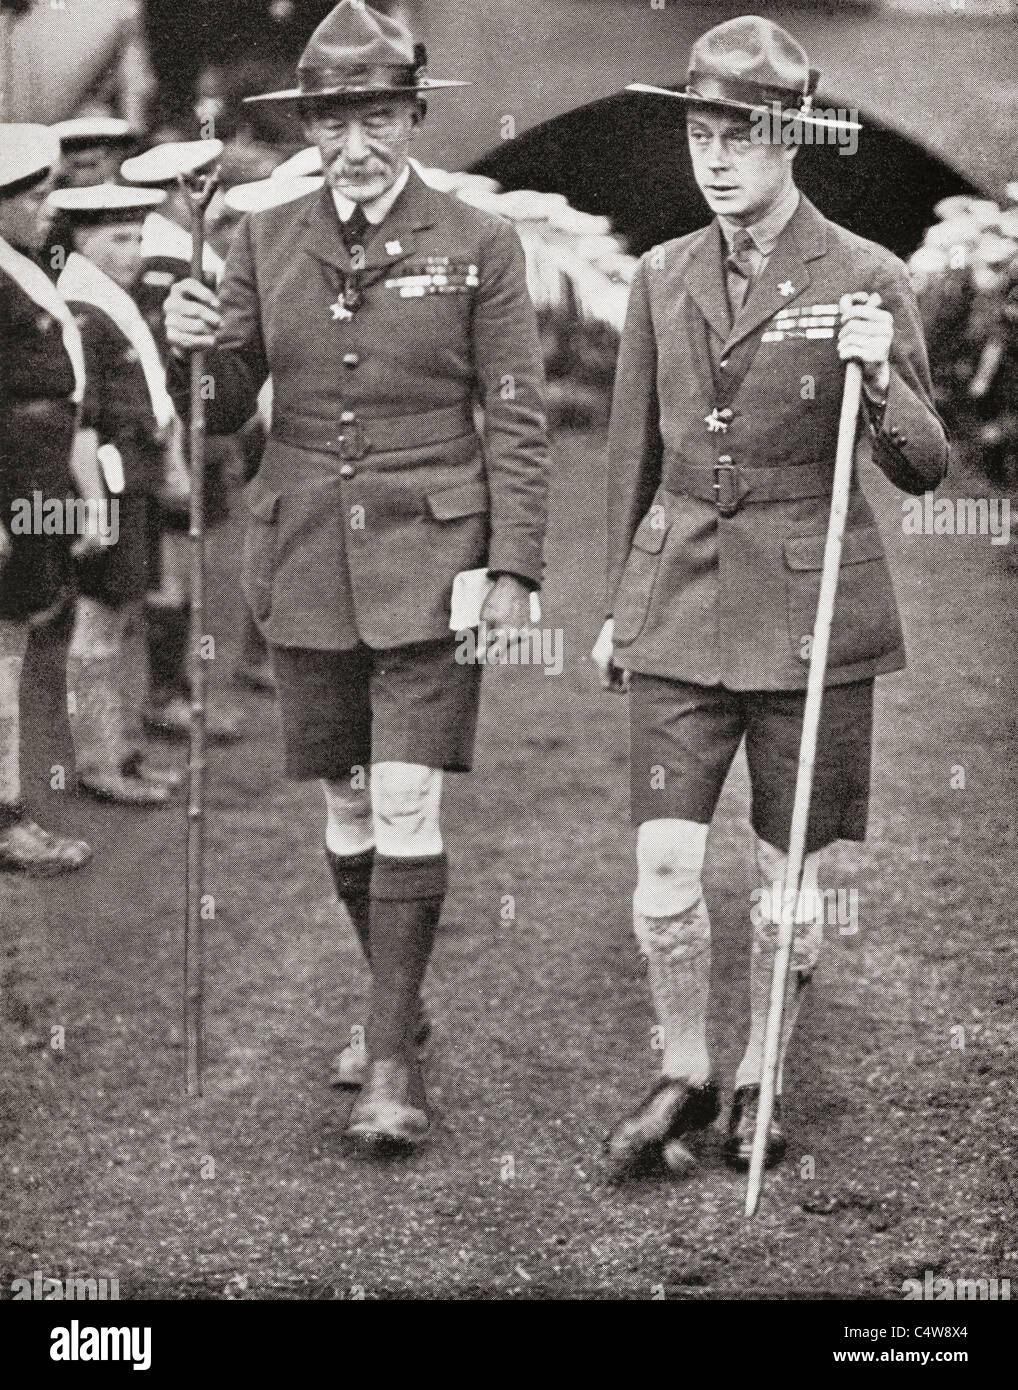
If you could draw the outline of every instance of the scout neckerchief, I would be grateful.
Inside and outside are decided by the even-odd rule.
[[[84,353],[80,335],[72,315],[55,287],[39,265],[17,250],[0,236],[0,268],[49,316],[60,323],[64,347],[73,369],[75,384],[71,399],[78,405],[83,401],[86,375]]]
[[[174,416],[174,407],[166,388],[165,373],[154,337],[132,297],[92,262],[79,253],[71,252],[57,283],[60,294],[68,301],[85,303],[100,310],[109,317],[134,349],[145,377],[153,413],[160,435],[167,430]]]

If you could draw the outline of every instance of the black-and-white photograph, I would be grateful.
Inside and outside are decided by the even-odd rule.
[[[157,1375],[184,1353],[153,1322],[160,1302],[183,1331],[199,1303],[251,1301],[317,1325],[320,1301],[656,1301],[785,1305],[770,1333],[811,1345],[812,1364],[980,1362],[1001,1327],[1018,1274],[1016,829],[1018,570],[1010,507],[1018,492],[1018,2],[986,0],[648,0],[0,0],[0,1293],[9,1338],[36,1304],[35,1365],[120,1362]],[[837,1305],[803,1334],[799,1303]]]

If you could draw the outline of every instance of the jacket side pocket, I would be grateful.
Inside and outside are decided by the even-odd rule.
[[[613,641],[618,644],[629,644],[638,637],[646,622],[661,561],[661,555],[670,522],[662,513],[660,507],[655,507],[644,518],[634,535],[613,608],[614,628]]]
[[[895,649],[903,641],[895,598],[878,527],[872,524],[845,532],[828,654],[829,670],[880,658]],[[783,546],[786,569],[789,637],[796,657],[805,664],[809,659],[811,644],[819,599],[826,535],[817,535],[784,540]]]
[[[242,587],[249,606],[255,618],[261,620],[267,619],[272,609],[272,584],[276,557],[280,493],[264,486],[256,476],[245,490],[244,499],[249,513],[244,542],[242,573]]]

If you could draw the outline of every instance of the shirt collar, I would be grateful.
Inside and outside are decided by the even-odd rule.
[[[367,221],[373,225],[379,225],[385,218],[409,180],[410,168],[408,164],[393,185],[377,198],[362,204]],[[352,201],[333,189],[332,196],[340,220],[345,223],[350,219],[357,205]]]
[[[744,229],[749,232],[758,251],[765,257],[770,256],[782,232],[798,207],[800,196],[798,188],[792,183],[786,192],[759,220]],[[727,245],[731,251],[735,234],[740,229],[739,225],[719,215],[719,220]]]

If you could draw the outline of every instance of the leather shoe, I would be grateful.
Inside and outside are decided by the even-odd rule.
[[[411,1149],[423,1140],[429,1127],[423,1084],[418,1064],[401,1057],[390,1057],[369,1063],[363,1086],[351,1112],[345,1135],[348,1139],[357,1141],[367,1151],[382,1155]]]
[[[686,1169],[685,1159],[696,1162],[678,1141],[680,1134],[708,1127],[720,1112],[717,1085],[712,1080],[699,1087],[681,1079],[663,1078],[635,1110],[616,1124],[604,1141],[604,1151],[608,1159],[609,1181],[617,1182],[629,1175],[646,1159],[666,1145],[670,1153],[664,1156],[669,1167],[676,1171]]]
[[[25,816],[0,831],[0,871],[22,872],[35,877],[49,877],[81,868],[92,859],[92,850],[85,842],[51,834]]]
[[[363,1084],[370,1062],[370,1058],[363,1043],[359,1047],[349,1042],[333,1060],[329,1082],[330,1086],[353,1089],[360,1088]],[[422,1060],[422,1049],[427,1042],[431,1032],[431,1024],[421,1004],[419,1008],[413,1041],[418,1053],[418,1060]]]
[[[747,1171],[750,1167],[760,1096],[760,1086],[756,1083],[737,1088],[734,1094],[724,1154],[728,1163],[739,1171]],[[786,1140],[781,1125],[781,1096],[776,1096],[768,1132],[765,1156],[765,1168],[773,1168],[785,1154]]]
[[[163,705],[150,705],[143,713],[143,725],[146,731],[155,736],[177,741],[187,740],[190,735],[190,704],[183,696],[174,696]],[[220,700],[216,705],[211,702],[206,703],[205,729],[207,742],[214,744],[229,744],[237,742],[244,738],[241,715],[238,709],[230,702]]]
[[[105,772],[86,772],[79,774],[77,781],[78,790],[101,801],[122,805],[149,807],[168,804],[171,798],[168,788],[139,774],[127,775]]]
[[[125,777],[141,777],[146,781],[171,791],[177,790],[184,786],[187,780],[187,774],[177,769],[151,766],[140,753],[129,755],[122,765],[121,771]]]

